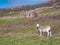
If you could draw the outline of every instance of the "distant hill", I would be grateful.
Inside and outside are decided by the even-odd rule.
[[[45,3],[40,4],[32,5],[20,6],[10,8],[6,8],[0,9],[0,14],[3,13],[7,13],[11,11],[17,12],[20,11],[24,10],[24,11],[28,10],[26,11],[30,10],[34,10],[32,9],[43,7],[56,5],[60,5],[60,0],[49,0]]]

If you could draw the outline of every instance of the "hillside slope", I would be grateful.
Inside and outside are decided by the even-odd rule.
[[[12,19],[9,19],[8,15],[9,14],[4,14],[4,15],[0,17],[0,18],[4,17],[3,18],[5,18],[6,19],[1,19],[0,20],[0,45],[60,45],[60,7],[45,7],[41,8],[37,8],[32,11],[36,12],[34,15],[37,13],[38,13],[37,16],[36,16],[32,18],[25,18],[27,17],[23,18],[13,18],[15,19],[12,18],[18,15],[18,17],[19,17],[20,13],[21,15],[21,12],[16,14],[16,13],[9,15],[11,18]],[[38,33],[37,29],[36,28],[36,24],[39,23],[41,27],[42,26],[47,26],[48,24],[51,28],[52,34],[54,36],[50,37],[47,37],[45,32],[44,34],[43,32],[43,36],[40,36]],[[29,12],[29,16],[31,14],[30,10],[31,11],[30,9],[29,11],[26,12]],[[7,16],[8,18],[6,18],[5,17]],[[28,13],[24,13],[25,14],[26,14]],[[22,15],[23,13],[22,11]]]
[[[4,34],[1,36],[5,35],[9,34],[10,35],[9,33],[15,33],[13,34],[17,33],[30,34],[37,34],[36,25],[38,23],[41,25],[46,26],[44,25],[48,25],[52,27],[53,35],[56,36],[60,35],[60,29],[59,31],[60,27],[60,15],[59,11],[60,13],[60,8],[45,8],[47,9],[43,8],[42,10],[40,9],[41,10],[36,10],[40,13],[38,17],[30,18],[31,19],[26,19],[26,20],[22,18],[24,20],[20,20],[20,22],[18,18],[15,22],[14,20],[16,19],[11,20],[13,21],[9,20],[10,19],[4,20],[2,20],[2,22],[3,22],[5,23],[1,23],[0,24],[4,24],[0,26],[0,34]],[[7,20],[8,20],[8,22],[6,23]],[[56,11],[55,12],[55,10],[56,10]],[[46,11],[46,12],[45,13],[45,11]],[[17,20],[18,20],[18,21],[17,22]],[[22,21],[22,22],[21,23],[21,21]],[[7,33],[8,34],[6,34],[6,33]],[[1,20],[0,21],[1,22]]]
[[[59,5],[60,7],[60,0],[48,0],[47,2],[42,4],[30,5],[20,6],[9,8],[4,8],[0,9],[0,14],[7,13],[9,13],[11,11],[15,12],[24,11],[22,10],[26,11],[31,10],[42,7],[50,6],[54,6]]]

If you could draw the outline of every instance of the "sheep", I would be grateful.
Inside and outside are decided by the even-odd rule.
[[[42,36],[42,32],[47,32],[47,36],[52,36],[52,34],[51,27],[49,26],[40,26],[38,23],[36,26],[40,36]]]

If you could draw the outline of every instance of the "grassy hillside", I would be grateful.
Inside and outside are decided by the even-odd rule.
[[[4,14],[0,14],[0,17],[11,16],[17,16],[21,13],[16,13],[8,14],[10,13],[6,13]]]
[[[30,19],[26,18],[18,19],[10,19],[4,20],[0,20],[0,45],[60,45],[60,13],[55,12],[57,11],[60,12],[60,8],[52,8],[54,9],[48,8],[50,9],[46,9],[38,10],[39,13],[42,14],[41,16]],[[43,26],[49,25],[50,27],[51,25],[52,30],[51,28],[53,36],[51,37],[46,37],[44,32],[44,34],[45,35],[40,37],[37,31],[36,26],[37,22],[38,23]],[[48,16],[47,14],[48,12]],[[55,15],[55,13],[56,13],[56,14]],[[43,14],[44,14],[44,15],[43,16]]]
[[[17,19],[12,19],[0,20],[0,25],[9,24],[10,23],[21,22],[28,20],[31,20],[28,18],[15,18]]]
[[[21,37],[10,37],[0,38],[0,45],[60,45],[60,38],[56,39],[58,38],[49,37],[45,37],[33,36],[23,36]]]

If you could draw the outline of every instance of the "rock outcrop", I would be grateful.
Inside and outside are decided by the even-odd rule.
[[[20,16],[23,16],[23,18],[30,18],[37,17],[39,14],[34,10],[28,10],[30,11],[25,11],[21,12]]]

